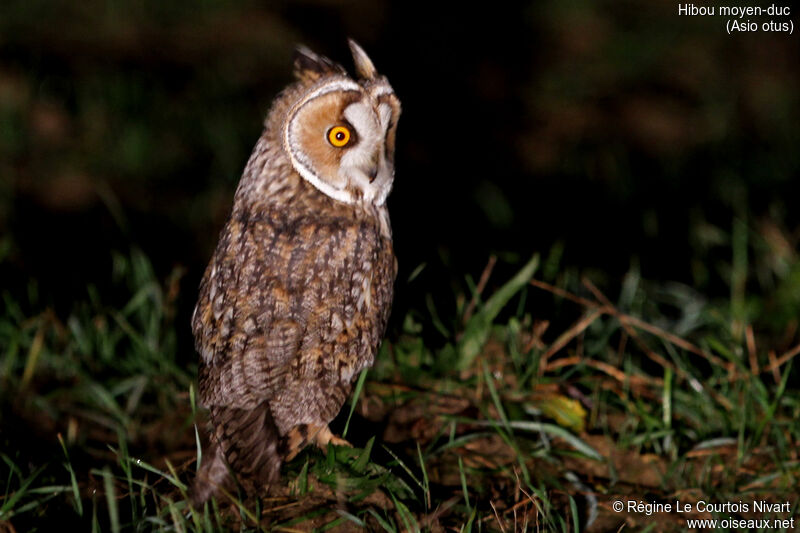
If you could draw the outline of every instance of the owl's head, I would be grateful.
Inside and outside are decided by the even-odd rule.
[[[370,59],[358,44],[350,39],[349,43],[355,63],[357,79],[351,78],[341,66],[302,47],[297,50],[295,61],[295,74],[304,90],[289,109],[284,122],[283,143],[292,165],[302,178],[329,197],[348,204],[361,203],[383,204],[390,191],[394,175],[395,134],[400,111],[400,102],[385,77],[379,75]]]

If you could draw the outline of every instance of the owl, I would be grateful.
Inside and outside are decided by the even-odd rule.
[[[236,489],[236,480],[251,495],[278,480],[282,462],[296,455],[306,444],[313,443],[326,450],[328,443],[348,444],[332,434],[328,426],[343,405],[359,372],[372,364],[387,325],[397,268],[386,201],[393,184],[395,139],[400,103],[387,79],[380,75],[360,45],[350,41],[357,79],[353,78],[339,65],[300,46],[294,62],[296,81],[276,96],[236,190],[231,213],[202,280],[191,324],[199,357],[199,399],[209,412],[211,448],[205,453],[192,490],[193,503],[201,504],[222,490]]]

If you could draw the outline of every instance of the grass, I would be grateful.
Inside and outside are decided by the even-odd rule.
[[[190,347],[178,345],[176,303],[195,296],[179,292],[180,269],[159,281],[143,253],[115,254],[112,277],[126,300],[112,306],[92,287],[66,318],[41,307],[33,283],[26,301],[5,294],[0,324],[2,422],[0,434],[0,530],[40,531],[69,526],[96,531],[352,531],[599,531],[620,529],[681,530],[686,519],[764,516],[753,511],[702,513],[697,502],[788,502],[789,512],[767,513],[768,518],[797,517],[800,468],[800,392],[797,387],[798,313],[800,306],[800,259],[792,247],[773,246],[793,238],[776,224],[753,227],[738,221],[728,236],[698,251],[698,261],[713,247],[728,249],[727,258],[705,274],[729,283],[730,298],[711,301],[686,285],[647,282],[633,268],[622,282],[614,302],[591,279],[559,265],[560,247],[542,261],[535,256],[505,283],[492,283],[493,258],[477,282],[468,277],[462,294],[456,294],[456,317],[442,317],[431,300],[424,311],[409,311],[398,334],[385,341],[374,368],[360,377],[352,400],[333,425],[356,445],[354,449],[331,447],[327,454],[309,448],[285,466],[282,487],[255,503],[231,494],[194,513],[188,506],[186,492],[201,454],[194,384],[196,369]],[[614,500],[692,504],[691,513],[613,512]],[[433,330],[441,342],[422,341]]]

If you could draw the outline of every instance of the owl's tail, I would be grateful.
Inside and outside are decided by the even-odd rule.
[[[253,409],[243,409],[220,406],[210,407],[211,422],[215,430],[212,435],[210,451],[204,455],[204,459],[195,479],[191,492],[192,504],[196,507],[202,506],[209,498],[220,495],[220,489],[230,492],[236,488],[236,481],[231,473],[235,473],[243,489],[250,495],[264,490],[279,478],[282,456],[279,449],[280,436],[267,402],[263,403]]]

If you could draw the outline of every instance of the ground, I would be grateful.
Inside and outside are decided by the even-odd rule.
[[[384,342],[375,366],[359,379],[353,399],[332,426],[356,447],[331,447],[327,454],[309,448],[284,467],[281,485],[259,500],[223,499],[201,513],[190,512],[185,495],[198,461],[203,412],[196,405],[193,367],[176,365],[175,325],[171,310],[180,295],[177,274],[162,283],[153,278],[146,258],[137,251],[118,259],[123,279],[134,289],[127,304],[118,309],[93,301],[79,304],[65,320],[48,311],[26,316],[20,304],[7,297],[1,328],[4,343],[2,452],[5,486],[0,515],[7,531],[44,530],[65,522],[107,530],[215,530],[219,528],[286,531],[330,530],[519,531],[606,531],[627,529],[683,530],[691,518],[792,519],[798,512],[798,390],[790,384],[800,345],[785,342],[797,333],[789,328],[776,342],[757,334],[754,324],[740,324],[726,316],[724,304],[706,303],[687,287],[650,285],[631,271],[615,304],[590,280],[557,273],[553,283],[540,279],[538,255],[488,297],[493,259],[469,294],[458,297],[459,319],[452,331],[440,322],[439,340],[424,340],[422,321],[409,312],[399,335]],[[755,502],[767,502],[776,512],[758,512]],[[717,506],[739,502],[733,511]]]

